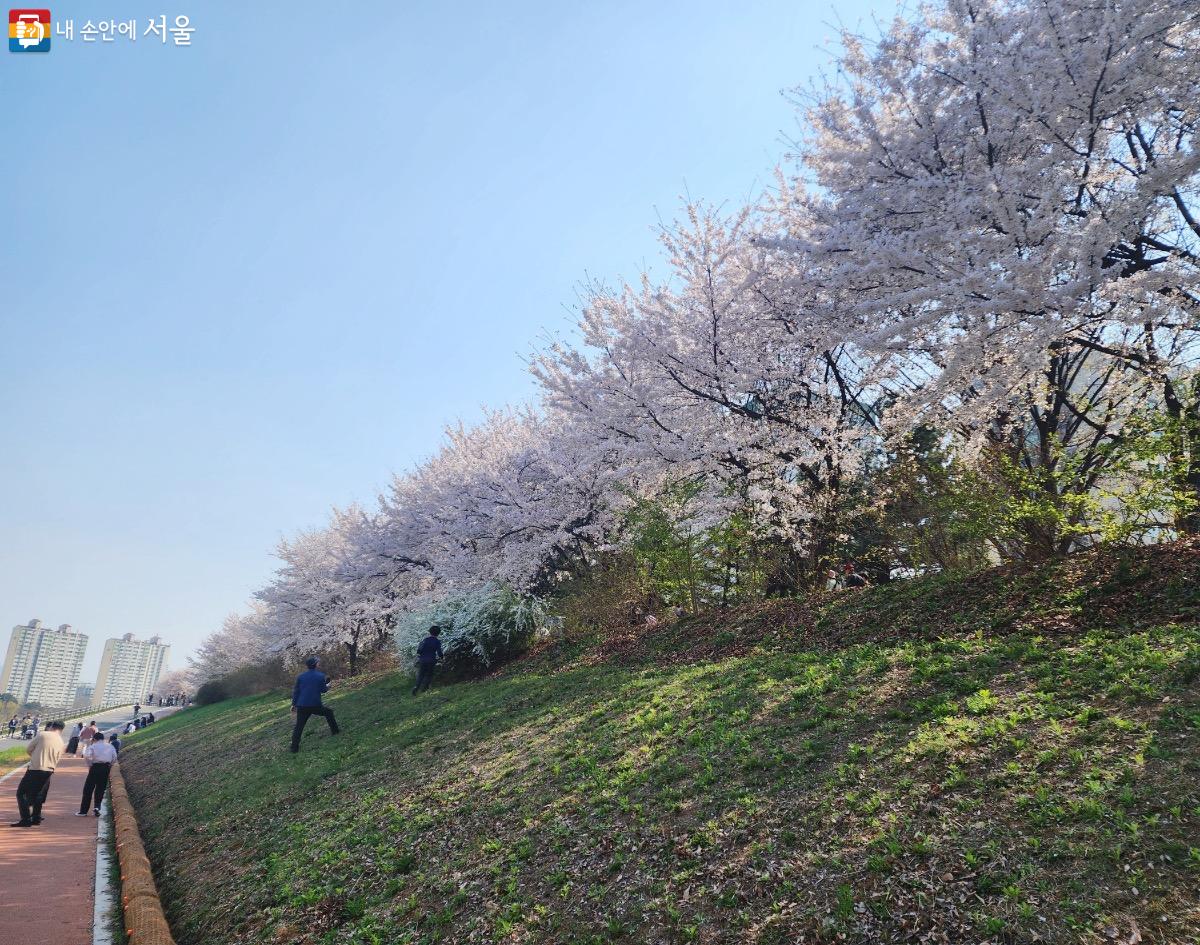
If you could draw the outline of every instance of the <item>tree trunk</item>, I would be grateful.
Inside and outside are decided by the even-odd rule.
[[[1200,534],[1200,406],[1193,390],[1191,398],[1179,392],[1170,378],[1164,381],[1163,392],[1164,405],[1173,427],[1167,441],[1172,444],[1168,457],[1179,491],[1190,500],[1174,517],[1175,528],[1182,534],[1191,535]]]
[[[1190,502],[1186,509],[1175,517],[1175,527],[1182,535],[1195,535],[1200,534],[1200,463],[1193,461],[1189,461],[1179,483],[1184,494],[1189,497]],[[1200,447],[1200,443],[1193,443],[1192,447]]]
[[[806,572],[806,558],[790,545],[780,545],[772,556],[764,587],[764,596],[768,598],[791,597],[804,588],[804,580]]]

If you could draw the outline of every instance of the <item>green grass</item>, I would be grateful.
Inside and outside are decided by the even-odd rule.
[[[287,754],[288,701],[279,693],[189,711],[140,732],[121,760],[180,945],[229,943],[638,942],[886,942],[942,936],[953,942],[1081,942],[1129,938],[1134,921],[1148,943],[1200,941],[1200,629],[1193,620],[1200,557],[1185,548],[1149,574],[1130,578],[1154,552],[1095,556],[1029,577],[993,573],[963,584],[940,578],[843,595],[821,604],[765,606],[696,621],[614,649],[599,639],[566,641],[482,682],[441,687],[414,701],[406,676],[383,676],[340,685],[331,701],[345,733],[335,739],[314,719],[299,756]]]
[[[27,743],[23,743],[0,751],[0,777],[5,774],[25,764],[29,758],[26,748]]]

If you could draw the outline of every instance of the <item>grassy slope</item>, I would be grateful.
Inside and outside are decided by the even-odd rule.
[[[1136,925],[1145,943],[1200,942],[1200,549],[1181,545],[1118,555],[1088,555],[1032,577],[993,572],[962,583],[933,579],[842,595],[818,608],[784,602],[691,622],[644,639],[568,642],[534,655],[483,682],[444,687],[413,701],[405,678],[389,676],[339,686],[333,703],[346,734],[335,739],[313,724],[298,757],[286,755],[288,708],[279,694],[190,711],[140,733],[122,759],[173,924],[182,945],[239,943],[570,942],[1128,942]]]
[[[0,777],[5,774],[23,765],[30,759],[26,749],[27,742],[22,742],[5,749],[0,749]]]

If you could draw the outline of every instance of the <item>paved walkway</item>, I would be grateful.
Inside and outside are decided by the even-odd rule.
[[[88,765],[81,758],[63,757],[51,780],[47,802],[43,809],[44,824],[30,828],[11,828],[7,825],[19,818],[14,792],[23,772],[21,768],[0,782],[0,876],[4,876],[10,889],[20,889],[20,899],[10,897],[0,909],[0,942],[21,945],[92,945],[92,936],[97,827],[95,817],[74,817],[79,806]],[[102,731],[119,727],[133,714],[128,708],[96,717]],[[175,709],[152,710],[159,719]]]
[[[0,913],[0,941],[49,945],[91,945],[92,907],[95,873],[96,819],[75,817],[81,798],[87,767],[82,758],[64,758],[52,776],[47,802],[43,809],[44,824],[26,829],[7,827],[18,818],[14,792],[24,769],[15,772],[0,787],[0,874],[11,878],[11,888],[22,890],[22,905],[10,898]]]
[[[64,741],[69,740],[69,735],[75,721],[83,721],[86,725],[89,721],[96,720],[101,728],[106,732],[123,724],[133,717],[132,705],[99,713],[93,712],[89,715],[74,716],[64,719],[68,725],[64,733]],[[18,729],[16,735],[9,737],[7,727],[7,719],[3,719],[4,724],[0,728],[0,749],[26,744],[27,740],[21,737]],[[180,707],[161,707],[147,705],[143,707],[140,714],[153,713],[156,719],[161,719]]]

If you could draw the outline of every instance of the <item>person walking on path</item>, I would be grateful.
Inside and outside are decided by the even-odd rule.
[[[76,756],[83,727],[82,723],[77,721],[74,725],[66,750],[67,755]]]
[[[310,717],[316,715],[324,717],[328,723],[332,736],[340,733],[332,710],[323,706],[321,696],[330,689],[330,680],[327,675],[317,669],[319,662],[316,657],[311,657],[306,661],[307,671],[297,676],[294,687],[291,711],[296,717],[290,748],[291,753],[298,753],[301,735]]]
[[[9,737],[11,738],[15,737],[15,731],[18,723],[17,716],[13,715],[8,722],[8,727]]]
[[[99,817],[103,799],[109,780],[112,765],[117,759],[117,750],[106,741],[104,733],[99,733],[92,745],[85,749],[84,757],[88,764],[88,774],[85,782],[79,811],[76,816],[87,816],[89,807],[93,808],[94,816]]]
[[[439,639],[442,629],[438,624],[429,628],[428,634],[420,643],[417,648],[417,678],[413,693],[413,697],[428,689],[432,681],[437,663],[443,658],[443,647]]]
[[[48,794],[49,782],[66,748],[60,733],[65,727],[64,723],[55,721],[47,724],[45,731],[32,739],[26,749],[30,756],[28,767],[17,788],[16,797],[21,818],[10,826],[26,828],[42,823],[42,808]]]

